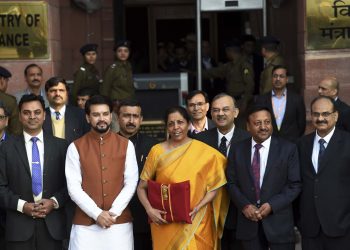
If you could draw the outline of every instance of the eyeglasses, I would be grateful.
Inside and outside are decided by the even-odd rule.
[[[231,109],[230,107],[225,107],[222,109],[216,108],[212,108],[211,111],[213,114],[217,114],[220,113],[221,110],[223,113],[228,113],[232,110]]]
[[[311,112],[311,116],[315,118],[319,118],[321,116],[325,118],[327,118],[332,114],[336,112],[337,111],[332,111],[334,112],[321,112],[323,113],[315,112]]]
[[[4,115],[0,115],[0,121],[5,120],[5,118],[8,116]]]
[[[191,108],[199,107],[200,108],[207,103],[202,102],[199,102],[197,103],[190,103],[187,105]]]

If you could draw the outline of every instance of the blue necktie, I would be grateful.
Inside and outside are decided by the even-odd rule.
[[[33,137],[31,138],[32,144],[32,190],[34,195],[37,196],[42,192],[42,185],[41,168],[39,151],[36,143],[38,139],[37,137]]]
[[[55,112],[56,118],[56,120],[59,120],[60,118],[60,112],[58,111]]]
[[[324,144],[327,142],[323,139],[319,139],[319,147],[318,162],[318,166],[320,166],[321,161],[324,154],[325,148]]]

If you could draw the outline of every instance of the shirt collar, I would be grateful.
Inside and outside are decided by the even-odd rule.
[[[60,114],[61,119],[63,117],[64,117],[66,109],[66,105],[65,105],[58,111]],[[50,110],[51,115],[55,116],[56,114],[55,112],[57,111],[50,106],[49,108]]]
[[[205,117],[205,123],[204,127],[202,131],[198,131],[201,132],[207,130],[208,130],[208,119],[209,118]],[[190,128],[189,128],[192,134],[194,132],[195,128],[192,123],[191,121],[190,126]]]
[[[35,137],[31,135],[24,131],[23,130],[24,139],[26,143],[31,141],[32,136],[33,137]],[[35,136],[36,137],[37,137],[40,142],[43,142],[43,130],[41,130],[38,135]]]
[[[260,143],[263,147],[264,148],[269,149],[271,141],[271,135],[269,138],[264,141],[265,142]],[[256,142],[252,137],[252,149],[254,149],[254,146],[259,143]]]
[[[330,140],[334,133],[335,129],[335,127],[333,127],[333,129],[329,132],[331,133],[329,133],[324,137],[323,138],[318,135],[317,130],[316,132],[315,141],[318,142],[321,138],[325,140],[327,144],[328,144]]]
[[[6,140],[6,132],[4,132],[2,137],[0,139],[1,142]]]
[[[219,143],[221,141],[222,137],[226,136],[224,137],[228,140],[226,141],[231,141],[234,131],[235,127],[234,125],[231,130],[227,133],[226,134],[222,134],[219,130],[220,129],[217,129],[219,138],[218,139]]]
[[[287,88],[285,87],[282,94],[282,97],[286,96],[287,92]],[[272,88],[272,95],[273,97],[277,97],[274,90]]]
[[[40,88],[40,95],[44,98],[46,94],[43,88]],[[26,94],[31,94],[32,92],[28,87],[26,90]]]

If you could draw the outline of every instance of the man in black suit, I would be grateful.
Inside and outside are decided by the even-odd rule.
[[[189,137],[193,137],[194,135],[210,129],[214,127],[215,127],[215,125],[212,120],[211,120],[206,116],[209,109],[209,101],[207,93],[203,91],[199,90],[195,90],[191,92],[187,95],[186,101],[186,105],[187,111],[189,114],[191,118],[191,123],[189,128],[188,135]]]
[[[314,99],[311,103],[311,113],[312,123],[317,131],[303,137],[298,144],[303,185],[299,203],[300,207],[299,211],[300,215],[300,226],[302,237],[302,246],[303,250],[317,250],[326,249],[347,250],[350,246],[350,198],[349,194],[350,186],[350,134],[335,127],[338,117],[338,113],[331,98],[321,96]]]
[[[120,129],[119,134],[129,139],[134,144],[139,172],[141,173],[149,152],[150,150],[157,142],[156,140],[139,132],[140,126],[143,119],[140,103],[134,100],[124,100],[119,103],[118,110],[118,121]],[[148,217],[135,192],[135,194],[130,203],[130,207],[133,218],[134,246],[134,250],[152,250],[152,245],[150,229],[148,222]]]
[[[89,126],[84,115],[84,111],[74,106],[66,105],[68,101],[68,86],[64,78],[56,77],[52,77],[46,82],[45,87],[47,98],[49,102],[49,106],[46,110],[46,116],[43,128],[45,132],[60,138],[66,139],[70,143],[79,138],[90,130]]]
[[[245,250],[269,249],[274,250],[294,250],[294,223],[292,202],[298,195],[301,189],[301,183],[297,146],[281,138],[271,136],[273,131],[271,114],[268,108],[256,106],[251,108],[248,113],[247,124],[248,129],[253,137],[235,144],[228,158],[227,175],[230,197],[238,208],[237,234],[237,238],[241,240]]]
[[[258,97],[256,102],[259,105],[267,106],[273,113],[272,117],[273,135],[282,137],[283,138],[295,142],[304,134],[306,123],[306,118],[304,101],[302,97],[286,87],[288,81],[287,68],[281,65],[276,65],[272,71],[272,91]]]
[[[228,152],[232,150],[231,144],[238,142],[249,137],[249,133],[235,126],[234,121],[237,118],[239,111],[236,105],[235,99],[226,94],[222,93],[214,97],[211,106],[211,114],[216,127],[202,133],[197,134],[194,138],[199,140],[209,145],[218,150],[227,156]],[[237,240],[235,236],[236,232],[237,210],[233,203],[231,201],[230,204],[228,214],[226,218],[224,231],[221,243],[222,247],[222,250],[238,250],[242,248]]]
[[[62,249],[62,241],[66,234],[65,216],[63,209],[68,198],[68,194],[66,185],[64,168],[67,145],[66,141],[54,137],[42,131],[42,127],[45,117],[45,106],[44,101],[41,96],[31,95],[24,95],[19,102],[20,120],[23,126],[23,134],[5,142],[1,147],[0,152],[0,206],[5,208],[7,213],[6,222],[6,238],[8,250],[17,250]]]
[[[339,96],[339,85],[340,85],[338,81],[335,77],[331,76],[327,76],[320,82],[318,88],[318,92],[320,96],[327,96],[333,99],[334,104],[335,108],[338,112],[338,119],[336,125],[337,128],[344,129],[345,125],[344,126],[345,117],[345,113],[350,112],[350,106],[344,102],[340,100]]]

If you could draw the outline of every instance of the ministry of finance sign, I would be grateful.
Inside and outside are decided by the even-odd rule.
[[[339,49],[350,48],[350,0],[306,0],[307,8],[307,49],[310,50]]]
[[[0,2],[0,59],[49,59],[48,44],[48,38],[47,3],[42,1],[37,1],[15,2],[9,1],[11,2]]]

